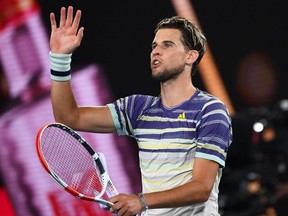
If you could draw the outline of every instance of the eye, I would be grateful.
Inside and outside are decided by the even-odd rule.
[[[152,42],[152,46],[151,44],[152,51],[153,50],[157,47],[157,43],[156,42]]]
[[[165,49],[166,48],[172,47],[172,43],[168,42],[165,42],[164,45]]]

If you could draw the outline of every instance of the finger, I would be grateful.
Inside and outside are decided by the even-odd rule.
[[[54,13],[50,13],[50,18],[51,30],[53,31],[57,28],[56,24],[55,15]]]
[[[60,22],[59,27],[61,27],[65,26],[66,20],[66,8],[64,7],[62,7],[60,13]]]
[[[73,22],[72,27],[75,31],[75,34],[79,26],[81,18],[82,13],[81,10],[77,10],[76,14],[75,15],[74,21]]]
[[[65,25],[67,26],[71,26],[72,25],[73,17],[73,7],[71,6],[68,7],[67,17]]]
[[[118,203],[118,195],[111,197],[107,200],[110,202],[111,202],[115,204],[117,201]],[[80,31],[82,29],[79,29],[79,33]]]
[[[108,210],[113,214],[117,214],[117,216],[119,215],[118,210],[116,210],[112,207]]]
[[[109,209],[106,210],[108,210],[113,214],[118,216],[118,211],[113,209],[111,206]]]
[[[111,209],[109,209],[111,213],[112,212],[117,212],[120,208],[121,206],[119,202],[117,201],[112,202],[109,198],[109,202],[111,202],[115,204],[109,208]]]
[[[123,207],[119,209],[117,213],[117,216],[122,216],[129,215],[127,209],[124,207]]]
[[[84,35],[84,27],[81,27],[78,32],[76,36],[79,44],[80,44]]]

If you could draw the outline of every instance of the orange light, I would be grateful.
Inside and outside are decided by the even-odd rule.
[[[24,23],[25,17],[26,17],[33,13],[37,12],[40,10],[37,1],[33,0],[0,0],[0,31],[6,28],[7,26],[12,25],[20,25],[23,21]]]

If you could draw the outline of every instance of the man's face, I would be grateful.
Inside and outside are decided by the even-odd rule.
[[[181,41],[181,32],[177,29],[160,29],[155,35],[154,39],[152,43],[151,60],[151,64],[150,62],[152,73],[152,77],[160,82],[164,82],[172,79],[176,79],[185,69],[188,52],[184,47]]]

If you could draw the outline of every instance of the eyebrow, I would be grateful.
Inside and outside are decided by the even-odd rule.
[[[160,43],[162,44],[168,43],[176,45],[176,43],[170,40],[165,40]],[[157,44],[154,40],[154,43],[153,41],[151,45],[154,46],[152,45],[157,45]]]

